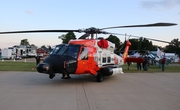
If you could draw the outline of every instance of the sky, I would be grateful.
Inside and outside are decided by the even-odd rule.
[[[137,36],[141,36],[147,38],[159,39],[160,40],[171,41],[178,38],[180,41],[180,0],[88,0],[90,1],[84,0],[0,0],[0,32],[9,31],[39,30],[47,29],[70,29],[74,30],[79,29],[84,29],[92,27],[101,28],[116,26],[132,25],[139,24],[146,24],[162,22],[176,23],[179,25],[167,27],[141,27],[131,28],[109,29],[105,30],[105,31],[113,33],[125,34]],[[40,47],[43,45],[47,45],[54,46],[63,42],[57,37],[67,33],[24,33],[22,34],[6,34],[0,35],[0,47],[1,49],[13,46],[15,45],[19,45],[22,39],[28,39],[29,43]],[[153,45],[157,45],[163,47],[169,44],[153,41]],[[119,40],[123,42],[125,38],[124,36],[118,36]],[[98,37],[103,37],[107,38],[109,35],[100,34]],[[77,38],[81,36],[84,33],[75,33]]]

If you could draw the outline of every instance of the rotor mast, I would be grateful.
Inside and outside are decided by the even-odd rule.
[[[91,39],[94,39],[94,33],[91,33]]]

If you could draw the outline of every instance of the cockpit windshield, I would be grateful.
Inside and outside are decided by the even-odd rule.
[[[62,47],[65,45],[59,45],[57,46],[56,46],[50,54],[52,55],[56,55],[57,53],[61,48]]]
[[[52,52],[51,54],[54,55],[63,55],[70,56],[76,58],[78,57],[78,54],[80,49],[80,45],[73,45],[69,44],[65,45],[66,44],[63,44],[56,46]]]

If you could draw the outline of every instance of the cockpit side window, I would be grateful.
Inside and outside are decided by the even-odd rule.
[[[77,58],[78,56],[79,50],[79,46],[69,46],[68,51],[68,56],[73,56],[71,57]]]
[[[88,49],[85,47],[84,47],[80,55],[80,59],[83,60],[88,60]]]

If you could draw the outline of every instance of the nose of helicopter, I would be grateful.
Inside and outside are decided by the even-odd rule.
[[[43,73],[48,74],[49,68],[50,68],[49,64],[45,63],[42,63],[38,64],[36,68],[39,73]]]

